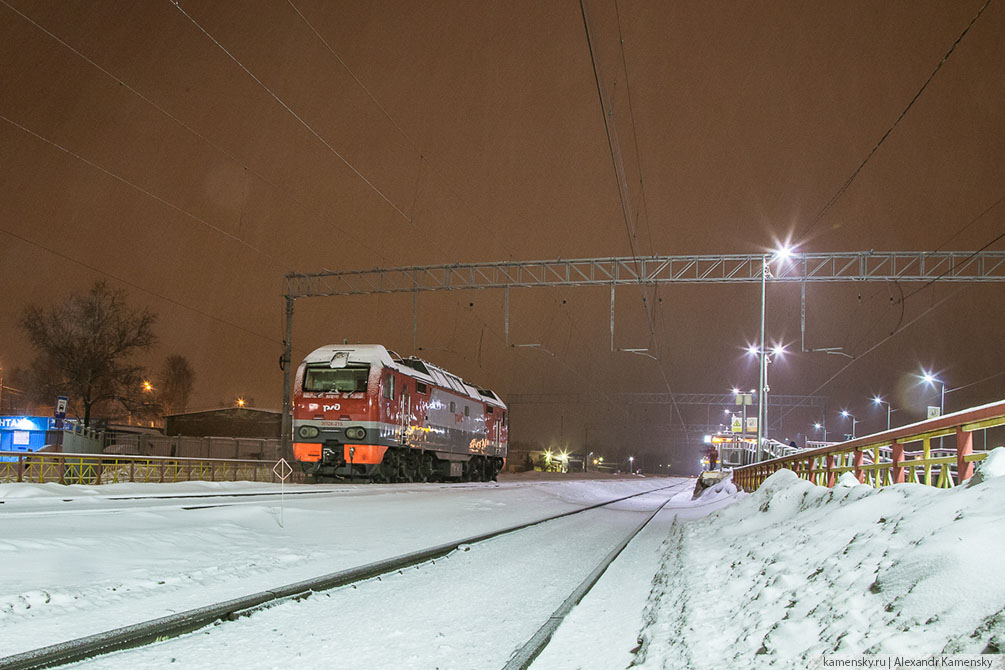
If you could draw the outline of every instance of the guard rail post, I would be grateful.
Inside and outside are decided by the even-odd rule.
[[[904,483],[905,477],[903,464],[904,458],[904,446],[900,441],[895,441],[891,444],[892,452],[892,482],[895,484]]]
[[[956,427],[957,447],[957,480],[956,484],[961,484],[973,474],[973,463],[966,458],[973,452],[973,432],[964,430],[962,426]]]

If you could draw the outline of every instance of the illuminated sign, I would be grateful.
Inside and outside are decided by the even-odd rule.
[[[0,430],[35,431],[42,431],[50,429],[51,419],[45,417],[8,416],[6,417],[0,417]]]

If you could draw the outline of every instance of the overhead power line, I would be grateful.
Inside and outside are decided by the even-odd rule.
[[[990,4],[991,0],[986,1],[959,35],[928,77],[890,127],[883,134],[866,156],[861,162],[810,222],[802,232],[801,237],[805,237],[849,188],[859,174],[924,92],[937,74],[972,27]]]
[[[233,322],[227,320],[178,300],[164,295],[124,278],[101,269],[40,243],[0,227],[0,232],[27,244],[43,250],[88,270],[109,278],[154,297],[220,323],[241,331],[272,344],[282,344],[281,340],[267,336]]]

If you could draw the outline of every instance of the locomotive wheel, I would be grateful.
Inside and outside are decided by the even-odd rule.
[[[473,468],[472,477],[472,481],[484,481],[484,460],[482,456],[477,456],[472,459]]]
[[[400,481],[407,483],[415,482],[415,471],[410,465],[407,458],[402,458],[400,466]]]
[[[382,469],[386,474],[387,481],[391,483],[395,483],[399,482],[399,460],[397,451],[393,449],[388,449],[383,460]]]
[[[435,458],[431,453],[423,453],[420,458],[420,481],[425,482],[432,481],[434,476],[435,468],[434,462]]]
[[[427,452],[423,456],[423,464],[422,466],[426,473],[426,481],[443,481],[443,477],[436,470],[436,457]]]

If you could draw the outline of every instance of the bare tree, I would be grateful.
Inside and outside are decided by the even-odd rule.
[[[61,304],[45,309],[36,305],[29,306],[23,312],[20,323],[37,355],[31,367],[32,394],[37,397],[51,399],[60,394],[67,395],[75,405],[82,409],[84,424],[90,426],[92,409],[96,406],[120,404],[130,409],[137,403],[142,403],[138,392],[142,390],[143,369],[128,360],[136,353],[148,350],[156,341],[152,328],[156,318],[148,309],[134,310],[126,304],[124,291],[109,288],[104,281],[97,281],[85,295],[74,294]]]
[[[195,374],[187,358],[183,355],[173,354],[165,358],[159,377],[159,396],[161,404],[165,413],[170,414],[184,412],[186,408],[194,386]]]

